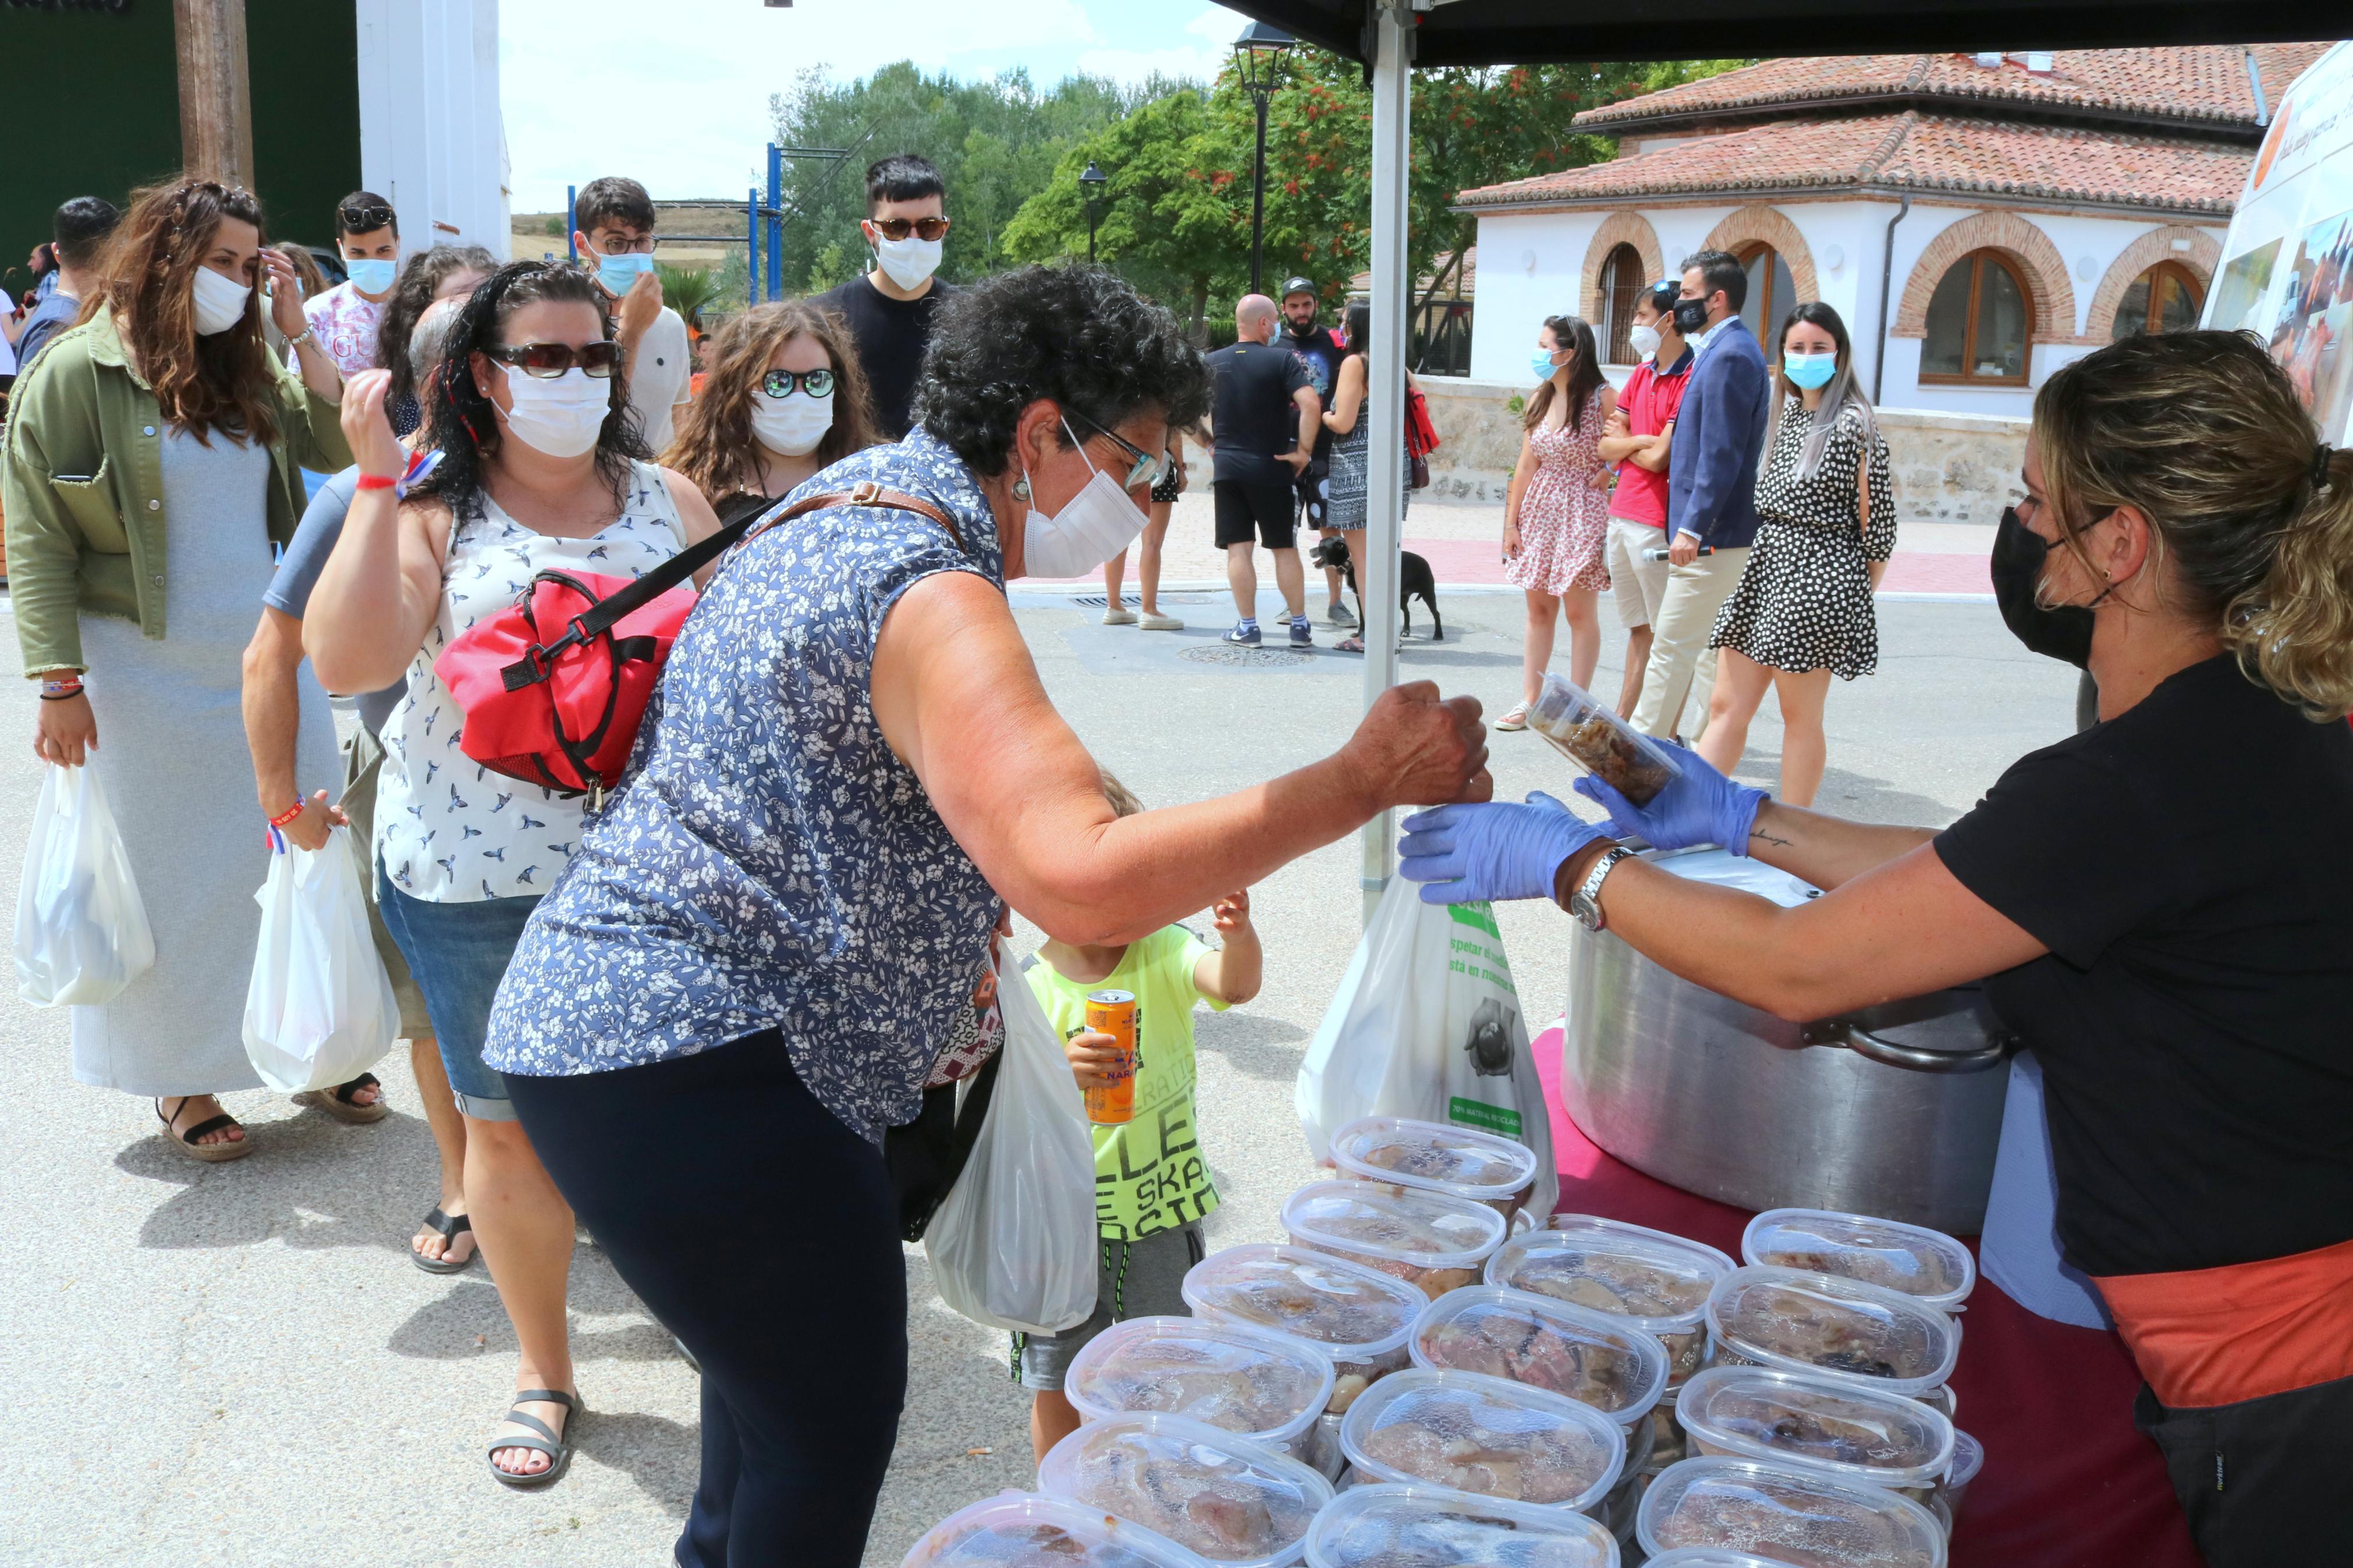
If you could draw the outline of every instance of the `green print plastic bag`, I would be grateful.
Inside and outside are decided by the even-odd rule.
[[[1525,1023],[1498,928],[1487,903],[1425,904],[1415,883],[1393,878],[1311,1045],[1295,1084],[1295,1107],[1314,1158],[1327,1160],[1331,1135],[1356,1119],[1382,1114],[1450,1124],[1514,1139],[1536,1153],[1539,1166],[1525,1210],[1541,1224],[1558,1196],[1548,1117]]]

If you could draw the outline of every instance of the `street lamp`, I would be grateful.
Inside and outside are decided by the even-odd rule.
[[[1094,161],[1091,160],[1079,179],[1086,208],[1089,232],[1089,260],[1092,265],[1096,261],[1096,231],[1098,214],[1097,204],[1109,180]]]
[[[1263,293],[1261,275],[1263,206],[1266,175],[1266,132],[1270,99],[1281,81],[1278,58],[1297,42],[1291,35],[1261,21],[1252,21],[1234,45],[1240,67],[1242,85],[1252,96],[1255,107],[1256,127],[1250,278],[1252,293]]]

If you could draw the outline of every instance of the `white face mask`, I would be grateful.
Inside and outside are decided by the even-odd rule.
[[[209,267],[199,267],[195,273],[193,302],[195,329],[200,335],[216,335],[237,326],[244,318],[253,287],[229,278]]]
[[[911,235],[904,240],[881,239],[874,243],[880,267],[900,289],[912,290],[921,286],[933,276],[940,264],[944,239],[925,241]]]
[[[1655,355],[1661,347],[1661,335],[1654,326],[1636,322],[1630,329],[1630,344],[1636,353],[1646,358]]]
[[[780,455],[798,458],[814,450],[832,426],[832,393],[818,397],[797,392],[781,398],[769,396],[765,390],[754,390],[750,416],[753,434],[761,446]]]
[[[502,416],[511,432],[521,443],[554,458],[575,458],[591,451],[596,445],[610,407],[610,380],[593,378],[576,366],[552,379],[534,378],[512,366],[503,366],[513,407]]]
[[[1137,539],[1147,520],[1112,476],[1095,468],[1079,448],[1093,475],[1089,483],[1050,517],[1029,506],[1024,526],[1024,574],[1051,578],[1077,577],[1091,573]],[[1062,430],[1077,444],[1066,419]]]

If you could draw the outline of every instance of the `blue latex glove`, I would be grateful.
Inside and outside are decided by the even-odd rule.
[[[1401,875],[1424,884],[1419,896],[1427,904],[1553,898],[1558,867],[1580,848],[1606,837],[1601,829],[1578,818],[1550,795],[1532,793],[1526,805],[1494,803],[1448,805],[1407,818],[1399,846]]]
[[[1646,807],[1637,808],[1612,786],[1591,775],[1577,778],[1572,788],[1608,811],[1615,837],[1641,837],[1658,849],[1675,849],[1700,844],[1718,844],[1736,856],[1746,856],[1756,814],[1768,796],[1767,792],[1733,783],[1694,752],[1663,741],[1656,742],[1683,769]]]

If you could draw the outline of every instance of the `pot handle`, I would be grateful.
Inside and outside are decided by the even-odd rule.
[[[1989,1069],[2001,1064],[2015,1047],[2016,1040],[2006,1034],[1995,1037],[1984,1047],[1968,1052],[1947,1052],[1906,1046],[1880,1037],[1853,1023],[1832,1026],[1822,1032],[1825,1037],[1809,1043],[1841,1045],[1867,1059],[1895,1068],[1936,1074],[1961,1074]]]

